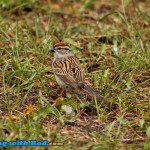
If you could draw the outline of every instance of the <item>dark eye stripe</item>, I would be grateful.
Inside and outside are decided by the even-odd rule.
[[[55,47],[55,50],[59,50],[57,51],[62,50],[66,50],[71,51],[71,49],[70,48],[66,46],[67,47]]]

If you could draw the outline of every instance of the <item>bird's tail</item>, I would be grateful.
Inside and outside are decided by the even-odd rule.
[[[93,89],[88,85],[85,83],[83,87],[83,90],[87,92],[89,94],[95,98],[97,98],[99,100],[104,100],[104,97],[100,95],[100,94],[97,90]]]

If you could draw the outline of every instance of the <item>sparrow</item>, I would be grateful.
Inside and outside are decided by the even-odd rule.
[[[52,46],[49,50],[49,52],[54,53],[54,58],[52,62],[52,67],[55,78],[59,86],[64,89],[68,91],[73,91],[75,90],[80,91],[84,91],[93,97],[99,100],[103,100],[104,98],[104,97],[100,95],[100,93],[96,90],[90,87],[85,81],[84,76],[84,72],[79,61],[75,55],[73,53],[68,43],[60,42]]]

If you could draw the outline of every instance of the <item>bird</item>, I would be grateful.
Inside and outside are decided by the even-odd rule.
[[[49,49],[50,54],[51,53],[54,53],[54,58],[52,62],[52,67],[53,71],[56,81],[61,88],[66,90],[67,91],[73,91],[75,90],[80,91],[84,91],[90,95],[91,96],[99,100],[104,100],[104,97],[96,90],[92,88],[85,82],[84,71],[82,68],[81,64],[78,59],[74,54],[71,49],[68,43],[64,42],[59,42],[55,44]]]

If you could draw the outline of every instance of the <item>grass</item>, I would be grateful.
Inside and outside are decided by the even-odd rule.
[[[1,52],[0,62],[1,67],[0,80],[0,141],[32,140],[36,140],[40,141],[47,140],[52,143],[59,142],[63,142],[64,146],[51,146],[50,149],[143,149],[150,149],[150,100],[149,96],[150,92],[150,39],[149,41],[150,25],[149,19],[150,7],[148,1],[131,2],[126,0],[116,2],[112,1],[69,1],[49,1],[27,0],[22,1],[9,0],[11,1],[1,0],[0,5],[0,54]],[[58,41],[65,41],[69,43],[73,51],[81,62],[85,71],[86,81],[101,92],[107,99],[102,102],[93,99],[85,94],[62,93],[62,89],[58,86],[53,75],[51,65],[53,57],[48,54],[48,48]],[[73,112],[70,116],[64,113],[61,109],[61,105],[67,106]],[[11,149],[19,149],[21,147],[11,147]],[[48,147],[40,147],[42,149],[48,149]],[[8,145],[5,149],[10,149]],[[28,149],[32,149],[33,147],[28,147]],[[40,149],[37,146],[33,148]],[[21,148],[26,149],[26,147]]]

